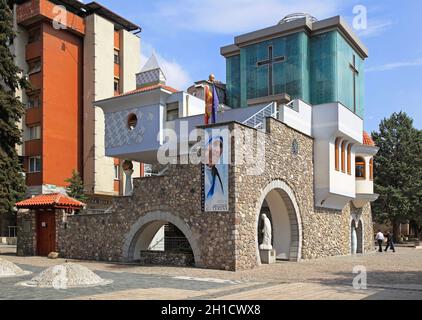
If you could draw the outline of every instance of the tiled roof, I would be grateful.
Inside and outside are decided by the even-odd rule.
[[[375,144],[371,136],[365,131],[363,131],[363,145],[371,146],[375,146]]]
[[[180,91],[176,89],[162,84],[155,84],[157,85],[153,85],[139,88],[125,93],[118,95],[121,96],[122,96],[134,94],[142,92],[145,92],[153,90],[160,88],[164,89],[173,93],[179,92]]]
[[[42,194],[22,201],[16,204],[17,208],[36,208],[44,207],[67,208],[82,208],[85,204],[77,200],[60,193],[54,193],[50,194]]]

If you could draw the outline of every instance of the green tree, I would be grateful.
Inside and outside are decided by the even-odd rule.
[[[15,65],[14,56],[10,49],[10,45],[15,36],[13,28],[13,14],[6,0],[0,0],[0,217],[14,213],[15,203],[23,198],[26,189],[21,166],[17,152],[16,146],[22,143],[22,131],[19,129],[18,124],[24,112],[24,106],[16,95],[16,91],[20,88],[25,89],[29,87],[28,82],[21,75],[21,70]]]
[[[73,169],[72,176],[64,181],[70,184],[67,188],[67,191],[69,196],[83,202],[86,201],[87,198],[84,192],[84,186],[83,181],[78,171],[74,170]]]
[[[372,136],[375,143],[380,149],[374,159],[374,171],[375,177],[374,182],[375,192],[379,194],[379,198],[374,204],[373,209],[376,220],[381,223],[390,222],[393,226],[394,237],[398,239],[400,223],[406,222],[411,220],[420,213],[421,177],[421,158],[422,154],[421,143],[421,132],[413,127],[413,120],[404,112],[399,113],[393,113],[390,118],[382,120],[379,126],[379,132],[373,132]]]

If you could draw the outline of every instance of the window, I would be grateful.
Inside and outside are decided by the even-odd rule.
[[[335,170],[339,171],[339,148],[340,138],[336,138],[335,143]]]
[[[114,63],[116,64],[120,64],[120,54],[119,50],[115,49],[114,50]]]
[[[347,171],[348,175],[351,175],[351,152],[352,144],[349,144],[347,148]]]
[[[28,62],[28,75],[30,75],[41,71],[41,61],[42,60],[39,59],[35,60]]]
[[[356,178],[366,179],[365,178],[365,160],[361,157],[356,157],[355,162],[355,174]]]
[[[41,33],[40,28],[37,28],[30,31],[29,30],[28,39],[28,44],[38,41],[41,39]]]
[[[28,167],[28,171],[29,173],[33,173],[40,172],[41,170],[41,156],[34,156],[36,157],[31,157],[29,158]]]
[[[138,120],[136,115],[133,113],[132,113],[128,116],[128,120],[127,125],[129,129],[129,130],[133,130],[136,127],[137,123]]]
[[[168,121],[172,121],[178,118],[179,118],[179,103],[177,102],[173,102],[175,103],[171,103],[167,104],[166,119]]]
[[[114,165],[114,179],[116,180],[120,180],[120,166],[118,165]]]
[[[120,92],[120,82],[118,78],[115,78],[114,81],[114,90],[115,94],[119,94]]]
[[[41,103],[40,96],[39,94],[33,94],[28,97],[27,108],[31,108],[40,107]]]
[[[341,145],[341,170],[344,174],[346,171],[346,147],[347,141],[343,141]]]
[[[28,136],[29,140],[40,139],[41,135],[41,128],[38,124],[37,126],[32,126],[28,128]]]
[[[374,176],[373,178],[373,158],[371,158],[369,162],[369,172],[370,180],[373,180]]]

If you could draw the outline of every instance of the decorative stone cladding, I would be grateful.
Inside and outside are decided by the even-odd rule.
[[[290,222],[291,243],[290,260],[309,259],[329,256],[350,254],[350,222],[351,214],[358,210],[362,213],[365,252],[373,249],[371,212],[368,204],[362,209],[351,209],[351,205],[346,205],[342,212],[314,207],[314,184],[313,139],[272,118],[266,118],[266,132],[258,131],[235,122],[211,125],[212,127],[227,126],[230,130],[234,129],[264,138],[260,144],[265,143],[265,154],[259,155],[258,159],[265,159],[265,167],[259,175],[250,175],[248,170],[254,167],[257,163],[243,164],[236,163],[229,165],[229,212],[201,212],[201,165],[170,165],[165,175],[134,179],[134,191],[132,196],[115,198],[112,212],[104,214],[68,216],[66,223],[57,220],[58,249],[62,257],[111,261],[130,261],[133,257],[135,248],[134,244],[143,228],[153,221],[165,221],[173,224],[184,233],[191,246],[196,266],[208,268],[231,270],[241,270],[253,268],[260,264],[258,247],[257,232],[259,215],[263,201],[270,191],[277,189],[285,204]],[[257,144],[237,144],[232,137],[231,146],[232,163],[240,151],[253,156],[257,151]],[[22,254],[33,254],[30,235],[22,233],[22,223],[20,223],[20,239],[17,250]]]
[[[194,263],[194,259],[193,254],[184,252],[150,251],[141,251],[140,258],[140,265],[168,265],[184,267],[188,266],[192,266]]]

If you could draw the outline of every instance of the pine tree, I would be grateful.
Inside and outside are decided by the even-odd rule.
[[[412,220],[417,214],[421,214],[417,208],[421,193],[421,158],[422,154],[420,132],[413,127],[413,120],[404,112],[393,113],[389,119],[382,120],[379,126],[379,132],[373,132],[372,135],[375,143],[380,149],[378,153],[374,158],[374,173],[375,177],[374,182],[375,192],[380,195],[378,200],[374,202],[373,208],[375,219],[379,222],[390,222],[393,226],[393,232],[396,240],[400,232],[399,229],[400,224]]]
[[[86,196],[84,192],[84,186],[83,181],[78,171],[74,170],[73,169],[72,176],[72,177],[65,180],[65,181],[69,183],[69,185],[67,189],[68,193],[69,196],[73,198],[83,202],[87,200]]]
[[[24,112],[24,106],[15,95],[16,90],[20,88],[25,89],[29,87],[28,82],[21,76],[21,70],[14,64],[14,56],[11,51],[9,46],[15,35],[13,28],[13,14],[8,5],[6,0],[0,0],[0,219],[6,215],[14,213],[15,203],[23,198],[25,191],[25,182],[22,173],[22,169],[17,152],[16,146],[22,143],[22,131],[18,128],[18,123]]]

